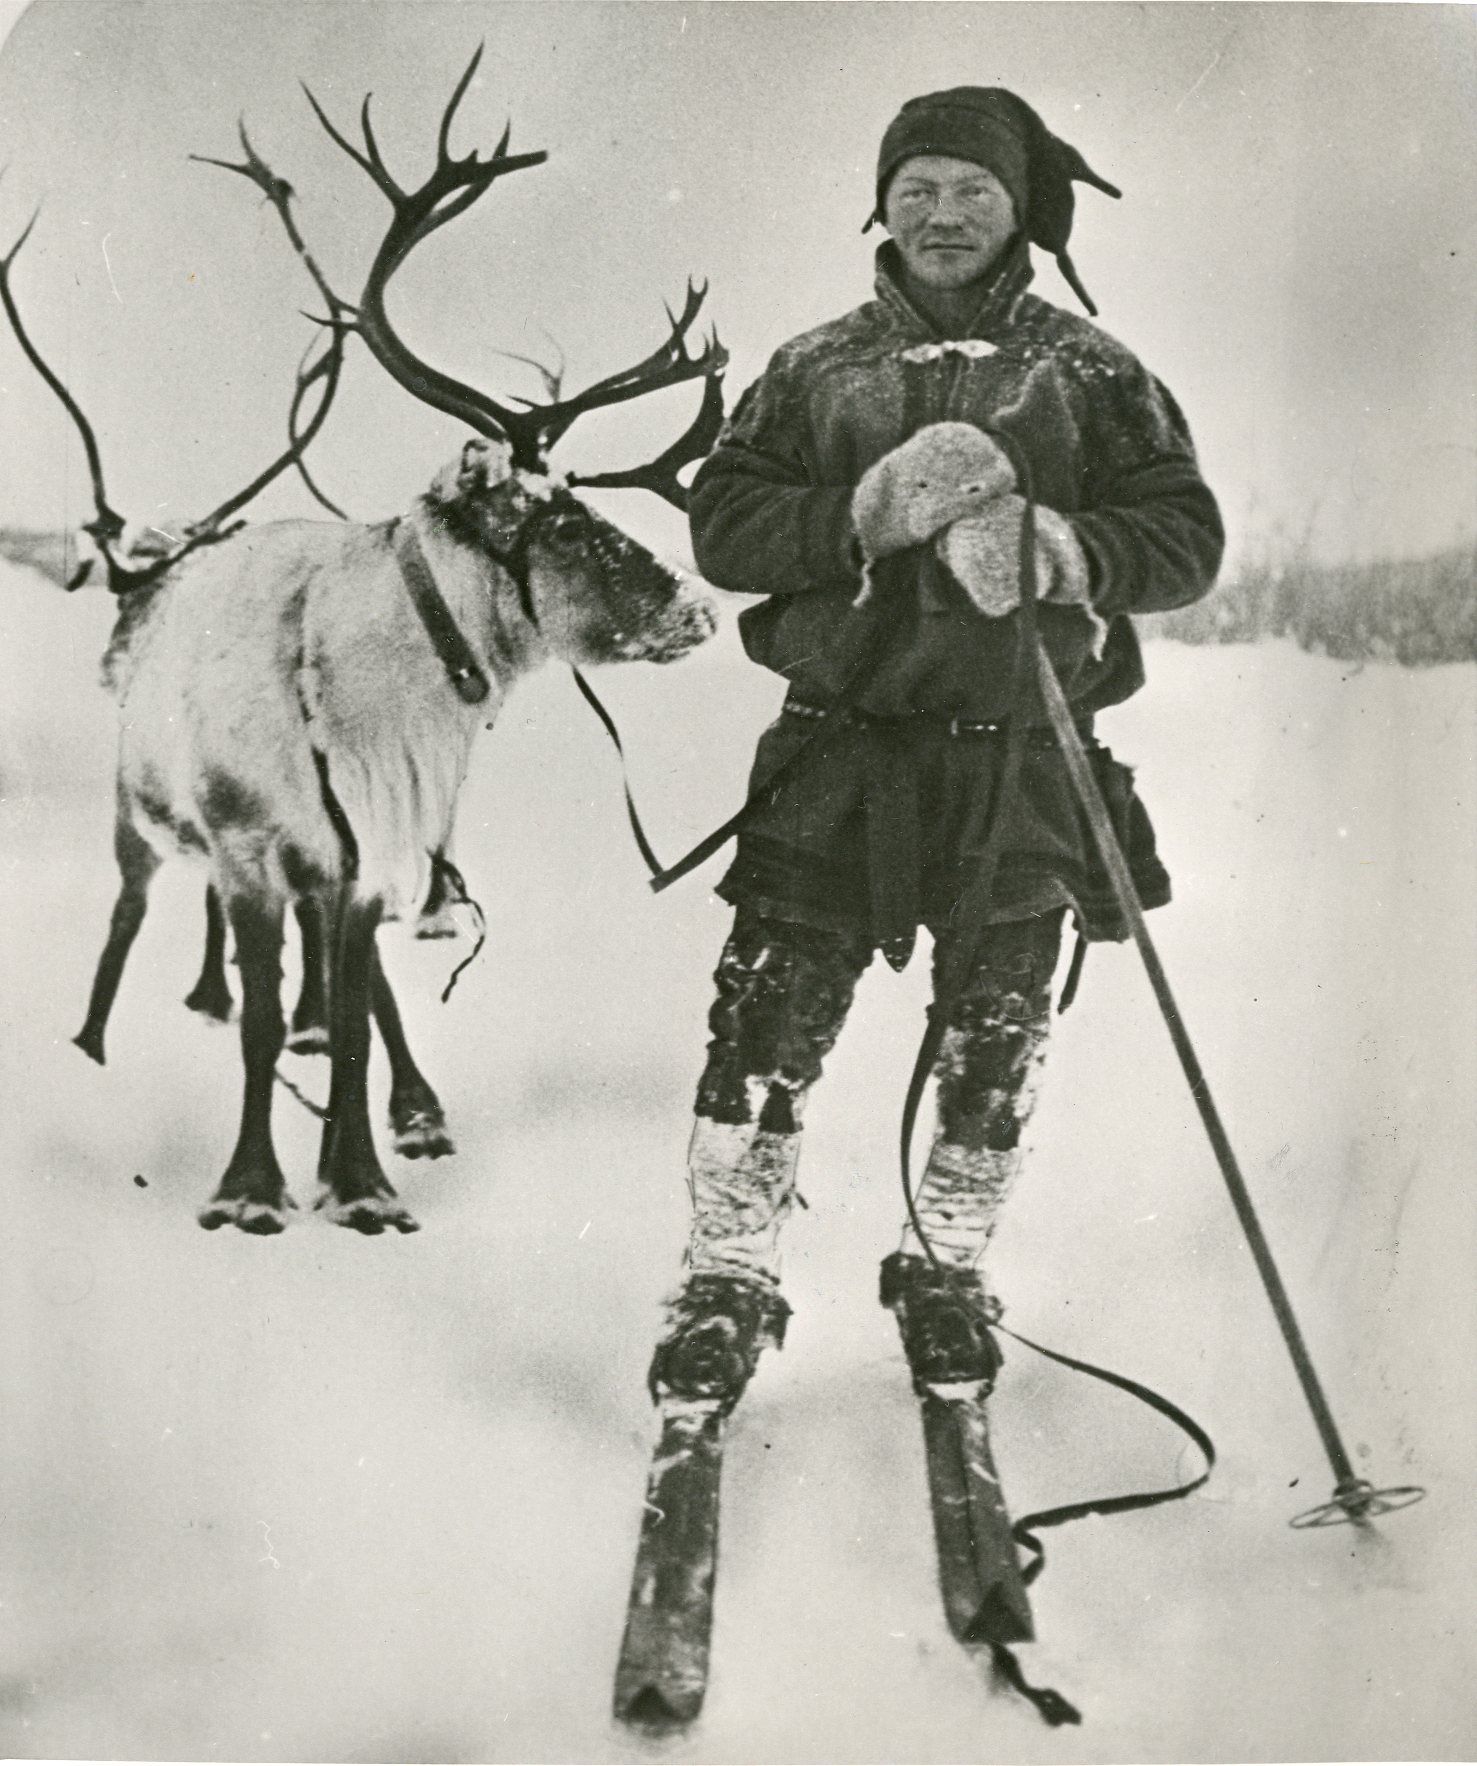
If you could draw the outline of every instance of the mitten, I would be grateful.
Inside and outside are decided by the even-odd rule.
[[[951,523],[984,510],[994,498],[1014,488],[1015,474],[1007,456],[991,437],[970,423],[942,422],[925,427],[874,464],[857,485],[852,501],[852,521],[865,559],[876,559],[922,544]]]
[[[987,513],[956,521],[939,538],[934,549],[980,613],[993,618],[1003,617],[1020,605],[1020,536],[1025,503],[1018,495],[1007,495],[999,498]],[[1089,603],[1089,564],[1069,521],[1056,511],[1037,505],[1035,512],[1035,560],[1039,599],[1055,605],[1079,605],[1088,613],[1093,629],[1093,655],[1100,655],[1107,628]]]

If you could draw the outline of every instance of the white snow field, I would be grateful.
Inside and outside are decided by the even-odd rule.
[[[237,1039],[184,1011],[203,925],[199,874],[162,872],[98,1070],[72,1046],[114,891],[110,844],[113,708],[94,682],[110,604],[0,566],[0,1071],[5,1227],[0,1239],[0,1737],[5,1755],[328,1761],[1162,1761],[1474,1758],[1471,1680],[1477,1430],[1474,934],[1477,670],[1346,666],[1284,648],[1149,648],[1150,690],[1103,720],[1103,735],[1138,767],[1178,896],[1151,924],[1358,1469],[1382,1484],[1424,1483],[1429,1500],[1371,1530],[1290,1531],[1289,1516],[1329,1496],[1332,1479],[1133,948],[1095,949],[1049,1065],[1029,1166],[993,1252],[992,1274],[1017,1329],[1157,1385],[1211,1428],[1223,1457],[1208,1488],[1185,1503],[1053,1533],[1025,1670],[1082,1706],[1082,1727],[1051,1731],[948,1638],[935,1584],[919,1425],[892,1319],[875,1304],[876,1263],[897,1241],[896,1121],[924,1001],[925,966],[872,973],[809,1116],[801,1213],[787,1235],[790,1343],[766,1360],[730,1430],[711,1686],[702,1724],[683,1740],[650,1747],[612,1727],[608,1706],[653,1425],[643,1374],[686,1231],[683,1159],[712,965],[728,921],[709,870],[654,899],[625,826],[614,754],[565,673],[530,682],[474,757],[456,855],[489,916],[489,946],[444,1008],[436,996],[465,946],[384,938],[416,1047],[447,1105],[460,1155],[434,1166],[388,1166],[425,1230],[369,1241],[311,1214],[315,1123],[279,1092],[278,1143],[304,1212],[279,1240],[200,1231],[193,1219],[226,1161],[239,1105]],[[730,620],[712,647],[672,669],[603,670],[654,841],[672,856],[733,805],[780,686],[743,662]],[[1188,1476],[1194,1451],[1133,1401],[1012,1347],[993,1407],[999,1462],[1015,1510]],[[321,1097],[325,1064],[287,1057],[284,1068]]]

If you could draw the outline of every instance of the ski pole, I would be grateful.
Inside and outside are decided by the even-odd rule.
[[[1036,657],[1042,695],[1073,784],[1110,875],[1114,893],[1127,920],[1299,1380],[1336,1480],[1331,1501],[1293,1518],[1292,1526],[1320,1526],[1346,1520],[1360,1522],[1419,1500],[1426,1492],[1418,1485],[1377,1489],[1357,1475],[1344,1445],[1282,1279],[1161,962],[1148,931],[1138,893],[1056,673],[1043,647],[1037,642]]]

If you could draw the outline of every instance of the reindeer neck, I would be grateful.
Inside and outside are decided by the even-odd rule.
[[[489,551],[483,538],[471,522],[458,520],[454,508],[439,507],[423,496],[405,519],[412,522],[439,590],[471,646],[484,657],[503,690],[548,659],[550,645],[537,623],[528,618],[516,579]]]

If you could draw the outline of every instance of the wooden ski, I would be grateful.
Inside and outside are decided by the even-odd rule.
[[[1034,1627],[1016,1543],[990,1447],[984,1401],[975,1386],[926,1387],[920,1398],[942,1598],[951,1632],[961,1643],[1005,1644],[1033,1641]]]
[[[651,1465],[624,1635],[615,1679],[614,1714],[620,1721],[648,1731],[671,1731],[688,1725],[699,1715],[706,1692],[717,1550],[724,1415],[717,1402],[694,1403],[666,1399],[661,1406],[661,1431]]]

